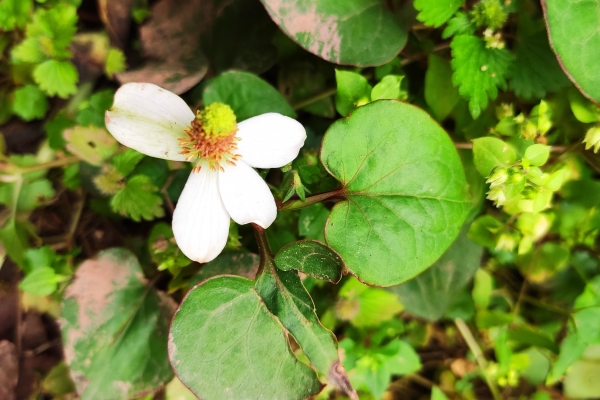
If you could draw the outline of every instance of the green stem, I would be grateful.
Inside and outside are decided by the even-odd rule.
[[[454,321],[458,329],[465,340],[469,348],[476,358],[477,362],[491,392],[494,400],[501,400],[500,394],[495,382],[488,375],[486,371],[487,367],[487,361],[480,347],[466,324],[461,318],[458,318]]]
[[[295,104],[291,107],[295,110],[297,110],[305,107],[309,105],[322,99],[326,98],[335,94],[337,90],[337,88],[331,88],[333,89],[328,89],[312,97]]]
[[[21,168],[20,171],[22,173],[27,173],[36,171],[41,170],[70,165],[78,162],[81,160],[76,156],[69,156],[44,163]]]
[[[284,203],[279,207],[280,211],[290,211],[300,209],[323,201],[334,197],[338,197],[343,195],[344,191],[343,189],[338,189],[333,191],[322,193],[307,197],[304,201],[299,199],[290,200]]]

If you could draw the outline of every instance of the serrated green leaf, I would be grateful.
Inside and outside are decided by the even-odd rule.
[[[239,122],[254,116],[269,112],[276,112],[293,118],[297,117],[295,112],[280,93],[267,82],[255,75],[247,72],[237,71],[229,71],[221,74],[209,82],[204,91],[202,98],[205,105],[217,102],[228,104],[233,110]]]
[[[448,116],[459,100],[460,96],[457,89],[452,84],[452,69],[449,62],[431,53],[428,59],[428,67],[425,76],[425,99],[432,112],[434,117],[439,121],[443,121]]]
[[[125,71],[126,67],[126,62],[124,53],[118,48],[111,47],[108,51],[106,57],[105,61],[104,70],[108,77],[112,78],[116,72],[117,73]]]
[[[175,307],[173,300],[147,284],[140,265],[134,254],[125,249],[113,248],[102,252],[94,259],[89,259],[79,266],[75,275],[75,279],[66,289],[62,306],[62,334],[65,358],[70,368],[72,376],[82,400],[139,398],[143,395],[157,391],[173,378],[173,373],[168,361],[167,350],[167,332]]]
[[[56,275],[56,272],[50,267],[42,267],[36,269],[27,275],[21,282],[19,286],[23,291],[43,296],[49,295],[56,291],[60,277]]]
[[[498,94],[498,88],[506,89],[506,79],[513,57],[509,51],[504,49],[487,48],[484,40],[476,36],[468,35],[460,35],[454,37],[451,43],[452,54],[453,58],[451,64],[454,71],[452,80],[454,85],[458,87],[461,96],[469,101],[469,110],[473,118],[477,118],[487,106],[490,99],[495,100]]]
[[[442,317],[455,294],[463,288],[475,273],[480,264],[483,248],[472,241],[465,235],[467,231],[463,230],[457,239],[435,264],[418,276],[401,285],[389,289],[399,296],[401,302],[407,311],[430,321],[434,321]]]
[[[132,149],[128,149],[123,152],[119,153],[115,155],[111,159],[111,163],[117,170],[121,175],[126,176],[130,174],[135,168],[140,161],[144,158],[144,154],[140,153]]]
[[[200,398],[209,399],[229,398],[233,399],[252,398],[302,400],[320,392],[320,385],[314,370],[297,360],[291,351],[282,327],[268,310],[253,287],[254,283],[246,278],[228,276],[213,278],[189,291],[173,318],[169,338],[169,356],[173,367],[181,381]],[[248,379],[248,375],[239,371],[242,366],[250,370],[254,379]]]
[[[71,62],[67,61],[48,60],[38,65],[34,70],[33,75],[35,80],[39,87],[49,95],[57,95],[62,98],[66,98],[70,95],[77,93],[78,71]]]
[[[471,35],[475,32],[475,28],[468,14],[462,12],[458,12],[454,17],[450,19],[447,26],[444,30],[442,34],[442,38],[447,39],[453,36],[466,34]]]
[[[341,280],[344,264],[340,256],[327,246],[319,242],[311,240],[304,240],[295,242],[283,247],[276,255],[275,260],[278,268],[284,271],[297,270],[310,276],[323,280],[328,280],[333,283],[337,283]]]
[[[343,196],[347,199],[334,205],[326,226],[325,233],[327,244],[340,254],[349,270],[364,282],[380,286],[397,285],[415,276],[431,265],[450,245],[458,234],[471,205],[463,168],[455,148],[448,136],[431,117],[421,110],[408,104],[390,100],[379,100],[356,109],[350,116],[331,125],[324,138],[321,153],[321,160],[331,174],[343,184]]]
[[[414,8],[419,11],[417,19],[426,25],[438,28],[452,17],[459,8],[464,4],[464,0],[414,0]]]
[[[407,40],[407,32],[400,22],[381,1],[377,0],[260,0],[275,23],[293,40],[308,51],[330,62],[347,65],[364,66],[376,66],[388,62],[400,52]]]
[[[16,62],[27,63],[39,63],[45,60],[46,56],[43,50],[43,46],[39,38],[35,37],[27,37],[21,42],[13,48],[11,52],[11,56],[12,60]]]
[[[59,112],[55,117],[47,122],[44,126],[50,147],[55,150],[63,148],[67,144],[63,136],[63,132],[67,129],[75,126],[75,122],[67,114],[63,112]]]
[[[159,193],[158,189],[151,182],[150,178],[145,175],[136,175],[127,180],[126,186],[118,191],[113,197],[110,202],[112,210],[126,216],[136,221],[140,221],[141,219],[150,220],[164,216],[163,200]]]
[[[48,101],[45,95],[36,85],[28,84],[14,91],[14,95],[13,112],[25,121],[30,121],[36,119],[40,119],[44,117],[49,107]]]
[[[516,160],[516,154],[513,148],[508,144],[500,139],[493,137],[484,137],[473,140],[473,146],[474,162],[477,169],[483,177],[488,177],[494,168],[499,167],[507,167],[513,164]]]
[[[575,2],[570,0],[543,0],[542,4],[551,45],[567,75],[584,95],[596,103],[600,105],[600,70],[597,66],[597,61],[600,57],[600,37],[598,33],[600,0],[588,0]]]
[[[32,0],[5,0],[0,3],[0,29],[6,32],[12,31],[16,28],[22,28],[29,20],[33,2]]]
[[[100,127],[105,127],[105,112],[112,106],[115,90],[109,89],[107,90],[103,90],[95,93],[86,101],[81,104],[76,117],[77,124],[84,126],[94,125]]]
[[[336,76],[337,90],[335,96],[335,103],[337,111],[343,116],[347,115],[358,106],[366,104],[370,101],[372,88],[366,79],[361,75],[357,73],[348,71],[336,70]]]

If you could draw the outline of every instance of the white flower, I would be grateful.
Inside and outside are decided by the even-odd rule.
[[[269,168],[282,167],[296,158],[306,138],[306,132],[302,125],[294,119],[275,113],[266,113],[235,124],[235,117],[230,108],[222,104],[207,108],[195,115],[180,97],[155,85],[147,83],[127,83],[116,92],[113,106],[105,115],[107,129],[122,144],[150,156],[171,160],[193,162],[195,166],[185,186],[173,215],[173,231],[177,244],[187,257],[198,262],[212,261],[223,250],[228,237],[230,218],[239,224],[254,223],[264,228],[270,226],[276,217],[277,210],[274,199],[266,183],[252,168]]]

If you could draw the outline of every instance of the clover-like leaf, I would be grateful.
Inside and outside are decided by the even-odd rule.
[[[469,196],[463,167],[452,142],[444,130],[423,111],[411,105],[391,100],[380,100],[358,108],[348,118],[338,121],[331,126],[324,137],[321,158],[328,171],[343,184],[342,195],[347,199],[335,205],[326,224],[325,235],[328,245],[341,255],[348,269],[365,283],[383,286],[397,285],[415,276],[431,265],[454,241],[470,208]]]

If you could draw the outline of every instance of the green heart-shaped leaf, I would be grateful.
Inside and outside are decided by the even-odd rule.
[[[348,269],[362,281],[373,285],[388,286],[400,284],[426,269],[446,250],[456,237],[470,207],[468,191],[463,167],[451,140],[443,129],[423,111],[406,103],[390,100],[380,100],[358,108],[348,118],[337,121],[329,129],[324,137],[321,158],[328,171],[343,184],[342,194],[347,200],[334,205],[325,229],[326,242],[342,256]]]
[[[173,367],[182,382],[199,397],[206,400],[219,399],[306,399],[318,393],[321,387],[314,370],[299,361],[291,351],[283,328],[268,310],[253,287],[254,282],[242,277],[222,276],[208,280],[192,289],[187,295],[174,316],[169,337],[169,356]]]
[[[341,281],[344,264],[340,256],[327,246],[317,241],[311,240],[305,240],[292,243],[282,248],[275,257],[275,261],[279,269],[284,271],[297,270],[318,279],[327,280],[333,283]]]

